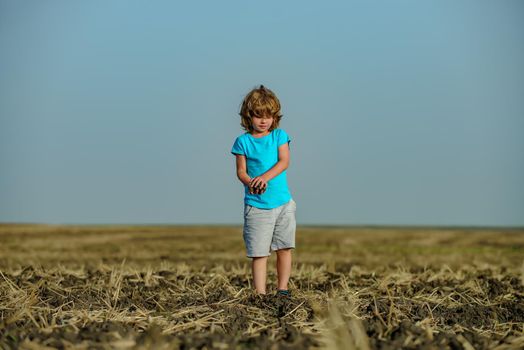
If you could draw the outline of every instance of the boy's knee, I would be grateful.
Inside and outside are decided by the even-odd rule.
[[[266,261],[269,257],[270,256],[262,256],[258,257],[252,257],[253,260],[259,260],[266,259]]]

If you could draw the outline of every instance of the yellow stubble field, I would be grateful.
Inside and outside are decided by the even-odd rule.
[[[515,349],[524,348],[524,229],[435,228],[395,227],[298,227],[290,283],[291,297],[276,297],[276,258],[274,252],[268,265],[268,295],[258,295],[252,289],[250,260],[245,255],[241,226],[93,226],[0,224],[0,349],[23,349],[92,349],[316,349]]]

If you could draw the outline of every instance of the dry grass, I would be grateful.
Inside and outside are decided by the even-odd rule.
[[[125,349],[234,349],[238,348],[281,349],[327,348],[332,349],[518,349],[524,347],[524,231],[339,228],[299,228],[290,284],[292,299],[275,297],[276,274],[273,255],[268,270],[268,296],[254,294],[251,284],[249,260],[245,257],[240,227],[124,227],[0,225],[0,347],[8,349],[74,348]]]

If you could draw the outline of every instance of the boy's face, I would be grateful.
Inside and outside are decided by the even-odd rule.
[[[252,119],[253,128],[256,132],[261,133],[263,133],[267,131],[271,126],[273,122],[273,118],[274,117],[265,115],[261,117],[257,116],[253,116]]]

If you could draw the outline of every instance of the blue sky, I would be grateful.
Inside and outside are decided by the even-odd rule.
[[[291,136],[291,162],[288,171],[289,186],[297,205],[297,224],[372,225],[524,226],[524,25],[524,4],[520,1],[412,1],[255,2],[242,1],[183,3],[167,1],[0,1],[0,222],[163,224],[242,224],[243,189],[235,174],[234,157],[229,153],[235,138],[242,133],[237,112],[243,96],[259,83],[275,91],[281,101],[284,115],[280,126]]]

